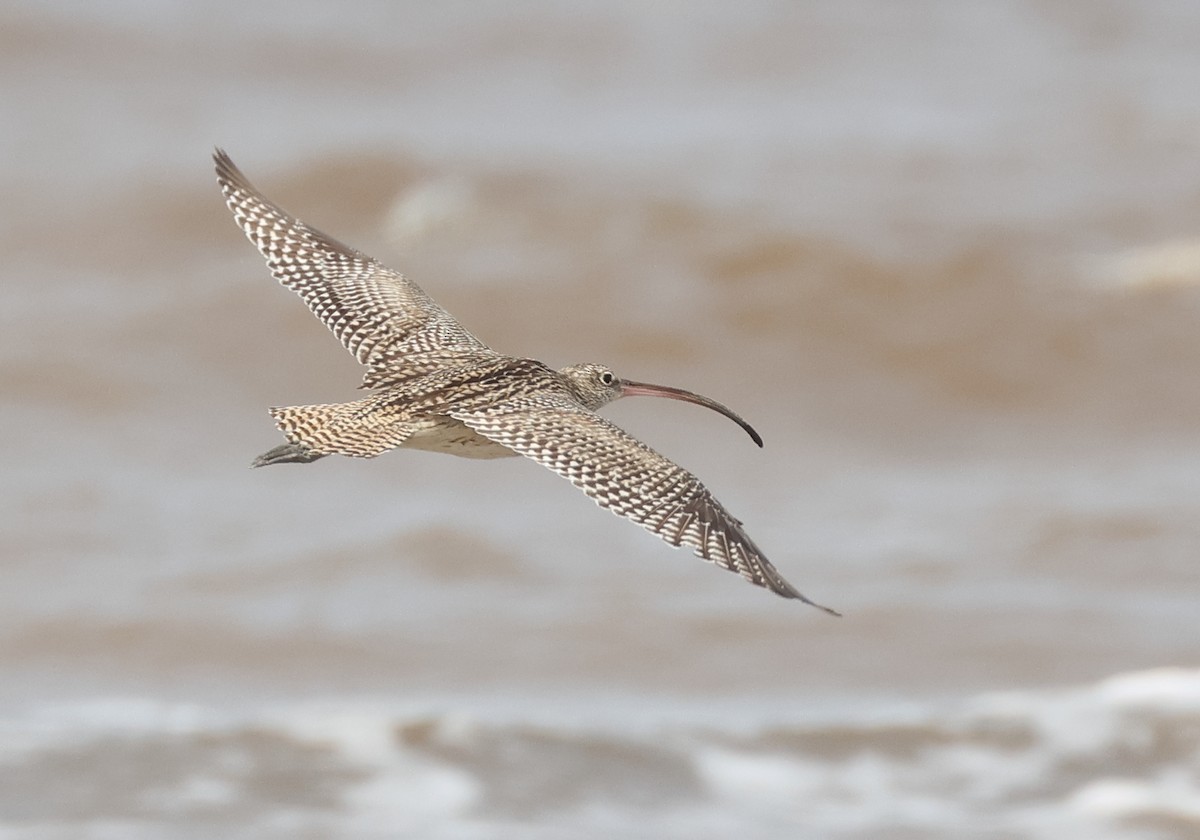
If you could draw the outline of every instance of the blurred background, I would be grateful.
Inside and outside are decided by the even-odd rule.
[[[0,236],[6,304],[0,312],[0,838],[76,838],[1200,838],[1200,163],[1200,6],[1188,2],[508,3],[16,3],[0,10]],[[803,592],[846,613],[838,620],[755,588],[598,509],[563,480],[520,458],[484,463],[414,452],[250,471],[249,460],[279,442],[266,407],[354,399],[361,370],[294,296],[277,285],[223,207],[209,158],[220,144],[264,192],[302,219],[406,272],[492,347],[556,364],[601,360],[631,378],[695,389],[735,407],[765,436],[763,451],[720,416],[678,403],[629,399],[606,415],[700,476]]]

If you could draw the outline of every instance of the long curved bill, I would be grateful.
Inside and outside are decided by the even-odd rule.
[[[725,416],[740,426],[760,448],[764,446],[762,439],[753,427],[729,408],[714,400],[688,391],[671,387],[621,380],[621,396],[648,396],[668,398],[693,403],[713,410]]]

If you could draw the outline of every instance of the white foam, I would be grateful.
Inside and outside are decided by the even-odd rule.
[[[1195,824],[1200,829],[1200,794],[1195,779],[1179,773],[1173,773],[1150,780],[1125,777],[1108,777],[1096,780],[1080,788],[1071,795],[1067,802],[1069,808],[1083,815],[1111,820],[1122,820],[1134,817],[1166,817]]]
[[[719,748],[701,749],[695,757],[696,770],[705,783],[716,796],[751,806],[767,804],[777,806],[788,804],[810,796],[824,784],[825,773],[821,768],[783,755],[756,753]]]
[[[406,758],[396,760],[392,765],[350,790],[343,798],[343,802],[353,815],[352,824],[365,831],[375,832],[386,831],[396,833],[419,831],[434,821],[466,816],[481,794],[480,785],[469,773],[429,762]]]
[[[465,222],[476,208],[476,199],[468,182],[459,177],[443,177],[416,184],[401,195],[388,211],[384,226],[401,245],[408,246],[420,240],[434,229],[456,222]]]
[[[1093,271],[1112,286],[1134,290],[1149,290],[1166,287],[1195,285],[1200,282],[1200,239],[1177,239],[1125,251],[1100,263]]]
[[[1176,667],[1166,667],[1116,675],[1099,682],[1096,692],[1104,702],[1112,707],[1127,709],[1142,708],[1174,713],[1200,712],[1200,669],[1188,669]]]
[[[154,787],[144,792],[140,798],[145,807],[151,811],[181,812],[198,807],[216,807],[230,804],[236,801],[239,795],[237,787],[229,780],[207,775],[191,775],[178,784],[167,787]]]

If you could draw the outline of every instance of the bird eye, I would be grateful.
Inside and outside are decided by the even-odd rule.
[[[603,385],[610,386],[615,383],[616,379],[615,375],[610,371],[605,371],[600,374],[600,381]]]

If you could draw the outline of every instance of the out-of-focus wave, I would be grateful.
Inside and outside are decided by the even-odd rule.
[[[714,706],[678,704],[669,712],[634,700],[574,699],[556,707],[501,700],[477,711],[430,702],[433,712],[338,700],[229,713],[210,706],[131,699],[111,699],[54,705],[2,720],[6,762],[0,767],[0,827],[7,837],[89,836],[103,826],[126,825],[135,837],[209,831],[232,837],[287,837],[300,826],[327,837],[400,836],[415,832],[428,837],[724,837],[860,837],[885,825],[893,836],[948,838],[1001,834],[1048,839],[1061,836],[1122,837],[1138,831],[1184,837],[1200,832],[1200,794],[1195,757],[1200,753],[1200,671],[1161,669],[1119,675],[1071,690],[1010,692],[948,705],[808,718],[798,709],[775,708],[754,725],[738,719],[735,699]]]

